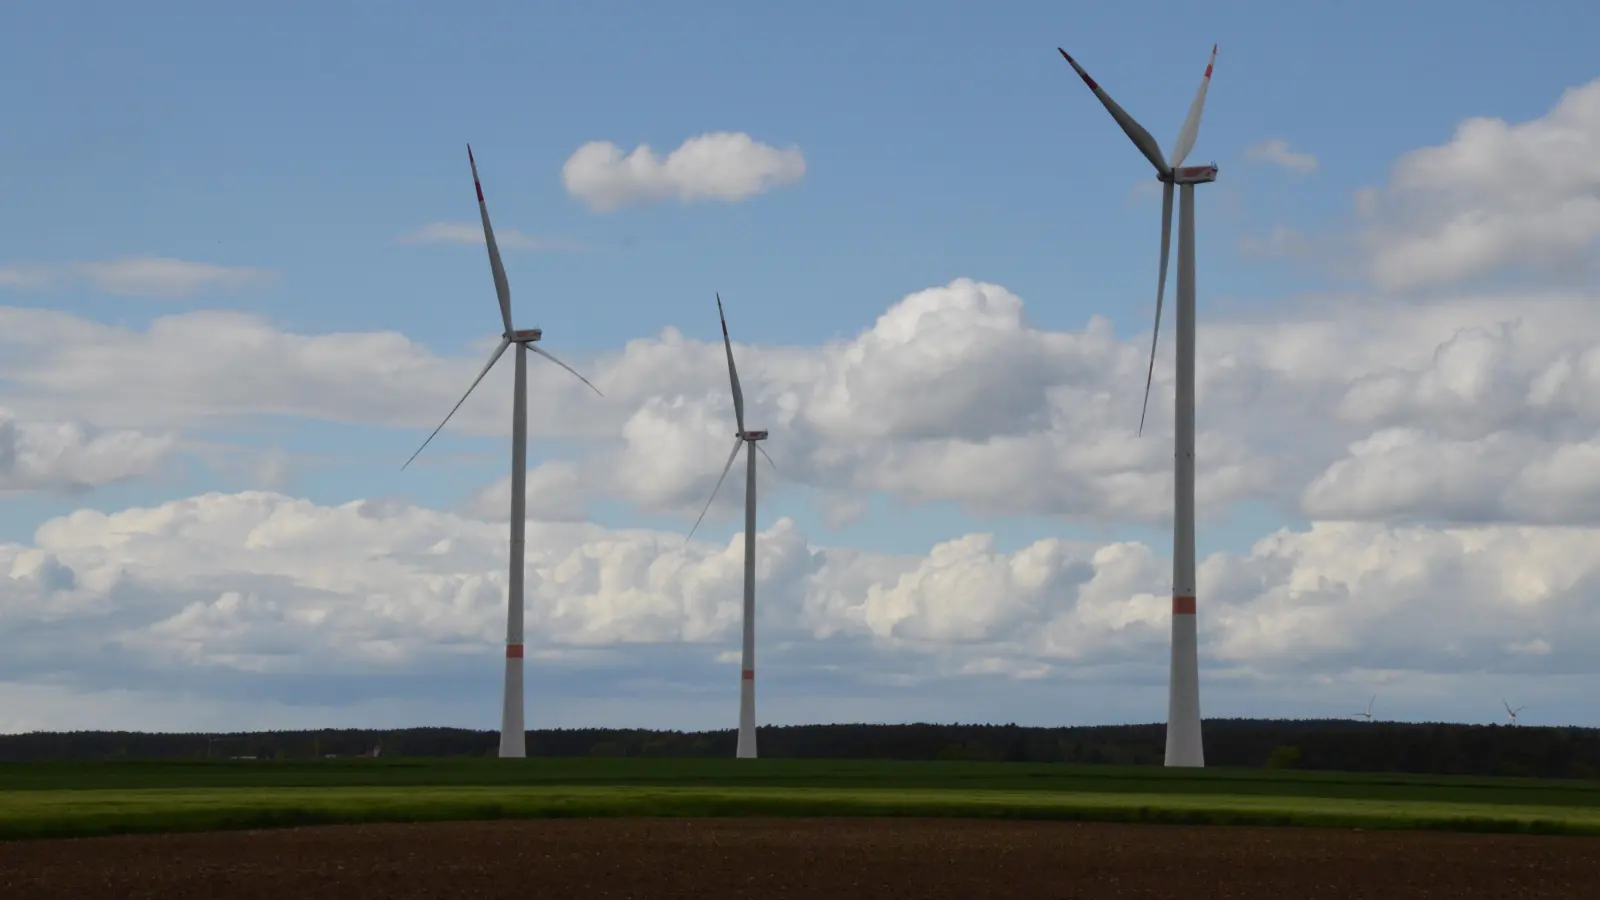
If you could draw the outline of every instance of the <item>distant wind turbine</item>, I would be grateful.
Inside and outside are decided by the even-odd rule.
[[[758,443],[768,438],[768,431],[746,431],[743,399],[719,292],[716,297],[726,354],[737,427],[735,444],[709,499],[686,538],[690,538],[701,523],[742,447],[747,447],[747,478],[745,516],[742,645],[739,725],[736,749],[736,758],[753,758],[757,757],[754,684],[755,672],[755,544],[757,500],[756,451],[760,451],[776,469],[770,457]]]
[[[1517,718],[1519,713],[1527,707],[1521,706],[1514,708],[1510,707],[1509,703],[1503,698],[1503,704],[1507,712],[1510,726],[1515,728],[1518,724]]]
[[[1375,703],[1376,694],[1374,693],[1365,712],[1355,714],[1354,718],[1363,719],[1368,722],[1373,721],[1373,707]]]
[[[502,340],[468,390],[401,469],[407,467],[435,437],[511,345],[516,345],[512,426],[512,450],[506,655],[499,757],[525,757],[524,692],[524,543],[526,512],[527,352],[532,352],[555,363],[588,385],[597,395],[601,392],[578,372],[534,344],[542,339],[541,328],[515,329],[512,323],[509,285],[492,228],[472,151],[468,144],[469,157],[493,280],[495,285],[504,329]]]
[[[1155,324],[1145,397],[1147,408],[1168,263],[1174,186],[1182,187],[1178,240],[1175,432],[1175,502],[1171,654],[1165,766],[1204,767],[1198,672],[1196,606],[1195,486],[1194,482],[1196,313],[1195,286],[1195,214],[1194,185],[1215,182],[1219,169],[1214,165],[1182,167],[1195,143],[1217,51],[1215,44],[1201,83],[1176,140],[1170,165],[1150,133],[1121,108],[1063,48],[1058,50],[1154,168],[1163,187],[1162,228]]]

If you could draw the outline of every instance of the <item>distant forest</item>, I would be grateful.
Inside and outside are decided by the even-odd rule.
[[[1600,729],[1419,723],[1370,723],[1333,720],[1222,719],[1205,721],[1206,762],[1211,766],[1573,778],[1600,778]],[[1047,763],[1161,765],[1164,754],[1163,724],[1050,728],[1004,725],[900,725],[840,724],[759,728],[758,743],[762,757],[1004,761]],[[67,732],[0,735],[0,761],[123,759],[188,759],[245,757],[284,759],[364,755],[379,747],[382,757],[494,756],[499,738],[495,732],[440,728],[413,728],[397,730],[278,731],[228,734],[166,734],[127,732]],[[530,757],[731,757],[735,751],[734,731],[692,732],[598,729],[528,731],[526,748]]]

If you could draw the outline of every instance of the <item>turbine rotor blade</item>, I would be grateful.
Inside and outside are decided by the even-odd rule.
[[[1149,132],[1115,102],[1063,48],[1058,50],[1100,101],[1139,150],[1155,167],[1160,175],[1166,175],[1172,170],[1162,155],[1159,145]]]
[[[576,377],[600,396],[604,397],[600,390],[574,369],[536,345],[529,342],[527,346],[530,351],[543,357],[564,369]]]
[[[1164,298],[1164,286],[1167,274],[1169,257],[1174,186],[1170,180],[1163,183],[1162,229],[1155,319],[1152,336],[1152,344],[1147,373],[1147,381],[1138,433],[1141,436],[1148,409],[1148,401],[1153,381],[1153,368],[1159,336],[1159,328]]]
[[[1217,47],[1215,43],[1196,96],[1192,103],[1173,149],[1171,166],[1176,169],[1190,153],[1196,141],[1204,105],[1217,53]]]
[[[471,168],[493,277],[503,322],[505,333],[509,334],[513,330],[510,306],[510,292],[509,285],[492,227],[474,158],[469,144],[468,149]]]
[[[775,463],[765,449],[761,447],[759,443],[754,443],[754,445],[764,458],[765,456],[775,473],[777,470]]]
[[[736,416],[737,430],[741,434],[745,431],[743,395],[737,374],[723,308],[718,293],[716,297],[727,359],[732,393]]]
[[[704,518],[727,475],[736,459],[741,446],[744,442],[743,437],[738,437],[725,466],[704,508],[686,537],[686,542],[691,539],[698,526]]]
[[[501,342],[477,377],[440,424],[402,466],[402,471],[413,461],[440,431],[497,362],[511,343],[510,338],[503,338]]]

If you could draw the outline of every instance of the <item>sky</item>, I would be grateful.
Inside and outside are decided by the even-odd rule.
[[[757,537],[758,717],[762,723],[949,721],[1059,725],[1160,721],[1165,714],[1171,575],[1173,342],[1163,325],[1146,433],[1136,434],[1150,339],[1161,199],[1153,172],[1055,51],[1063,46],[1169,149],[1215,42],[1220,53],[1192,163],[1216,162],[1220,179],[1197,190],[1199,618],[1203,714],[1323,718],[1373,710],[1380,719],[1493,722],[1508,699],[1526,724],[1600,724],[1593,697],[1600,660],[1600,256],[1600,7],[1576,3],[1061,4],[1057,3],[280,3],[252,10],[189,1],[121,5],[50,0],[0,13],[0,730],[498,726],[504,637],[511,366],[502,362],[413,466],[400,468],[485,364],[501,330],[465,156],[471,142],[511,282],[514,321],[601,388],[603,399],[539,358],[530,363],[527,724],[729,729],[736,723],[743,492],[731,478],[692,540],[684,539],[725,462],[734,425],[713,295],[724,300],[752,428],[768,428]]]

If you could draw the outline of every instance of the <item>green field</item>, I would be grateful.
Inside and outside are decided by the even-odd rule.
[[[1600,782],[1211,769],[1198,771],[1089,766],[848,760],[536,759],[379,760],[33,763],[0,763],[0,839],[352,822],[580,816],[883,815],[955,816],[1215,824],[1254,824],[1600,834]]]

